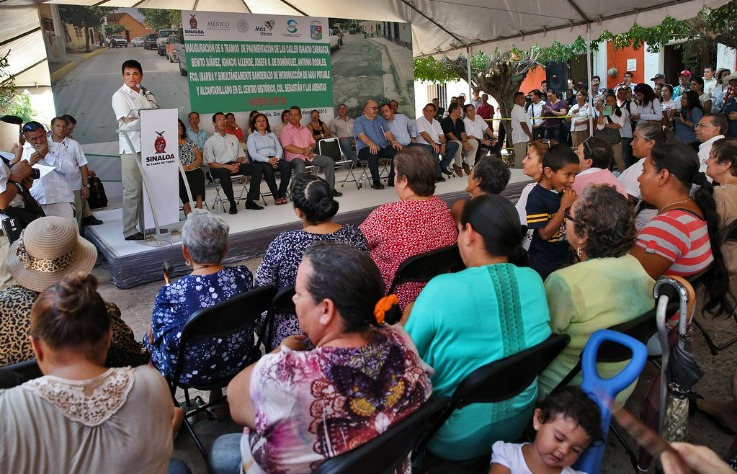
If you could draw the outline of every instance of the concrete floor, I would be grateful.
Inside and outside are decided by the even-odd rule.
[[[155,296],[163,282],[156,282],[125,290],[120,290],[110,283],[110,271],[106,262],[102,262],[93,272],[100,282],[100,292],[105,300],[116,303],[122,310],[123,318],[133,329],[140,340],[150,324],[151,310]],[[737,367],[737,345],[723,351],[717,356],[711,356],[701,336],[697,331],[694,340],[696,359],[706,373],[696,387],[698,393],[706,398],[722,400],[730,399],[730,377]],[[722,455],[731,444],[732,436],[725,433],[699,412],[689,418],[687,441],[707,445]],[[240,431],[240,427],[230,420],[221,422],[210,420],[203,416],[194,419],[194,427],[208,450],[218,435]],[[207,472],[205,464],[196,447],[186,431],[182,430],[175,443],[174,455],[187,462],[194,474],[203,474]],[[605,474],[622,474],[634,471],[622,447],[609,438],[601,472]],[[626,405],[637,416],[640,404],[656,370],[652,365],[648,364],[633,395]],[[737,335],[737,325],[729,319],[728,321],[707,322],[723,340]],[[254,258],[241,263],[247,266],[255,273],[261,258]],[[442,468],[436,472],[465,472],[453,467]],[[652,466],[649,472],[655,472]]]

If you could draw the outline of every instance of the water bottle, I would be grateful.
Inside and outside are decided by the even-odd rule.
[[[362,189],[364,187],[366,179],[366,176],[364,175],[362,175],[359,180],[358,187],[360,189]]]

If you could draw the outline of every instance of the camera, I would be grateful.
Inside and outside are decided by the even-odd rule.
[[[31,175],[34,180],[36,179],[40,179],[40,170],[36,168],[32,168],[32,173]]]

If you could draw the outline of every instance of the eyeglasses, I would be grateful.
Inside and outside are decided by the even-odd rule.
[[[22,128],[22,132],[25,133],[34,131],[43,127],[40,123],[33,121],[25,124]]]
[[[707,123],[697,123],[695,127],[698,128],[706,127],[707,126],[716,127],[715,125]]]
[[[571,208],[569,207],[564,209],[564,218],[571,221],[572,222],[581,225],[581,222],[577,220],[570,214]]]
[[[548,146],[549,149],[551,146],[551,141],[548,139],[541,139],[540,142]]]
[[[593,157],[593,153],[591,149],[590,144],[588,143],[591,137],[589,137],[583,141],[583,143],[585,151],[584,156],[591,157]]]

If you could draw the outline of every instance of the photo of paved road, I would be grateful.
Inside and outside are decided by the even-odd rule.
[[[345,103],[348,107],[348,116],[357,117],[361,115],[361,107],[366,100],[373,99],[380,103],[395,99],[401,103],[400,110],[414,118],[414,111],[412,81],[403,80],[402,76],[412,77],[413,70],[405,71],[412,63],[412,53],[410,49],[404,48],[381,38],[366,38],[360,33],[350,34],[346,32],[343,36],[343,46],[331,55],[333,75],[333,95],[335,104]],[[392,68],[391,61],[395,62],[396,75]],[[393,53],[393,59],[389,55]],[[392,52],[387,50],[393,48]]]
[[[83,61],[64,77],[52,85],[54,94],[56,111],[59,115],[69,113],[77,119],[78,124],[74,132],[74,138],[82,144],[117,142],[118,138],[115,130],[117,126],[111,104],[112,95],[122,85],[121,64],[128,59],[135,59],[141,63],[144,74],[142,85],[154,93],[158,105],[163,108],[183,108],[185,116],[189,108],[189,92],[187,78],[180,75],[177,63],[170,63],[165,56],[159,56],[156,50],[146,50],[142,48],[109,48],[94,56]]]

